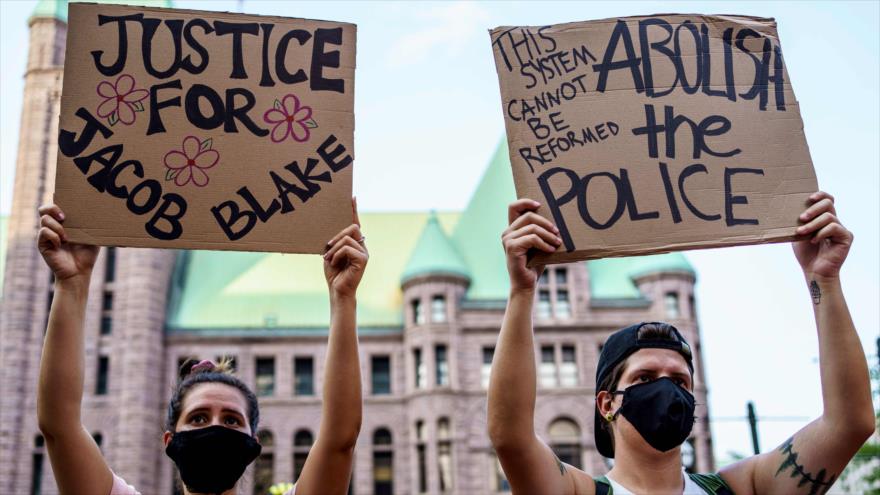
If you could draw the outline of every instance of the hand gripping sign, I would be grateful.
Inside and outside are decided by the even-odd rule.
[[[350,224],[354,125],[353,105],[356,26],[343,23],[183,10],[72,3],[70,10],[61,108],[55,201],[66,212],[65,228],[72,242],[124,246],[320,253],[333,234]]]
[[[657,15],[534,27],[499,27],[490,32],[499,79],[511,162],[518,196],[542,202],[538,213],[556,222],[564,244],[554,255],[538,255],[534,261],[545,263],[690,249],[794,240],[798,217],[817,184],[797,103],[786,70],[774,20],[739,16]]]

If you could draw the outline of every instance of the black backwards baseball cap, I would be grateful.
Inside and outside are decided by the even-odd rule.
[[[692,352],[690,346],[674,326],[660,322],[643,322],[619,330],[609,337],[602,348],[599,358],[596,377],[596,394],[598,394],[600,384],[611,372],[616,366],[632,354],[641,349],[652,348],[668,349],[676,351],[683,356],[692,374],[693,372]],[[601,423],[603,419],[598,408],[598,401],[594,407],[594,435],[597,448],[600,454],[608,458],[614,458],[614,451],[612,439],[610,433],[601,427]],[[644,325],[653,325],[670,328],[676,340],[660,339],[639,339],[638,332]]]

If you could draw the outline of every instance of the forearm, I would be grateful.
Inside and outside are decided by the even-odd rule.
[[[810,289],[819,341],[820,372],[824,407],[823,420],[828,422],[837,429],[845,430],[849,429],[860,430],[866,422],[873,424],[873,409],[871,401],[869,377],[864,352],[843,295],[839,278],[825,279],[817,277],[808,277],[807,281]]]
[[[532,320],[532,310],[534,293],[530,291],[512,291],[509,300],[493,359],[488,398],[488,422],[490,438],[497,449],[506,445],[515,445],[523,441],[531,441],[534,437],[534,426],[533,422],[536,397],[536,374]]]
[[[349,297],[331,296],[331,320],[324,374],[321,437],[331,445],[344,449],[353,448],[360,429],[362,414],[361,380],[356,327],[356,300],[354,296]]]
[[[84,376],[84,318],[89,285],[89,275],[55,282],[54,297],[50,311],[41,359],[38,389],[38,417],[41,430],[48,436],[72,427],[79,428]]]

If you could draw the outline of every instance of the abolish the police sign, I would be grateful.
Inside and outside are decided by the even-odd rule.
[[[352,24],[236,14],[72,3],[69,8],[69,26],[61,108],[55,201],[67,214],[65,226],[71,241],[122,246],[248,250],[320,253],[331,236],[350,223],[354,124],[353,107],[356,28]]]
[[[656,15],[536,27],[499,27],[490,32],[500,84],[510,156],[518,196],[541,201],[539,213],[556,222],[564,243],[558,253],[536,258],[540,263],[791,240],[808,195],[818,189],[797,102],[791,86],[773,19],[734,16]]]

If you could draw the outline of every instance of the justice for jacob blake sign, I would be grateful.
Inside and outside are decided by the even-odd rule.
[[[535,262],[553,262],[791,240],[809,194],[818,189],[798,107],[785,66],[774,19],[737,16],[657,15],[535,27],[499,27],[490,32],[499,79],[511,162],[518,196],[541,201],[539,213],[557,223],[564,244],[556,254],[536,256]]]
[[[55,202],[66,212],[65,228],[72,241],[103,245],[319,253],[334,234],[350,223],[354,125],[353,104],[356,26],[343,23],[195,11],[72,3],[69,7],[69,26],[61,107]]]

